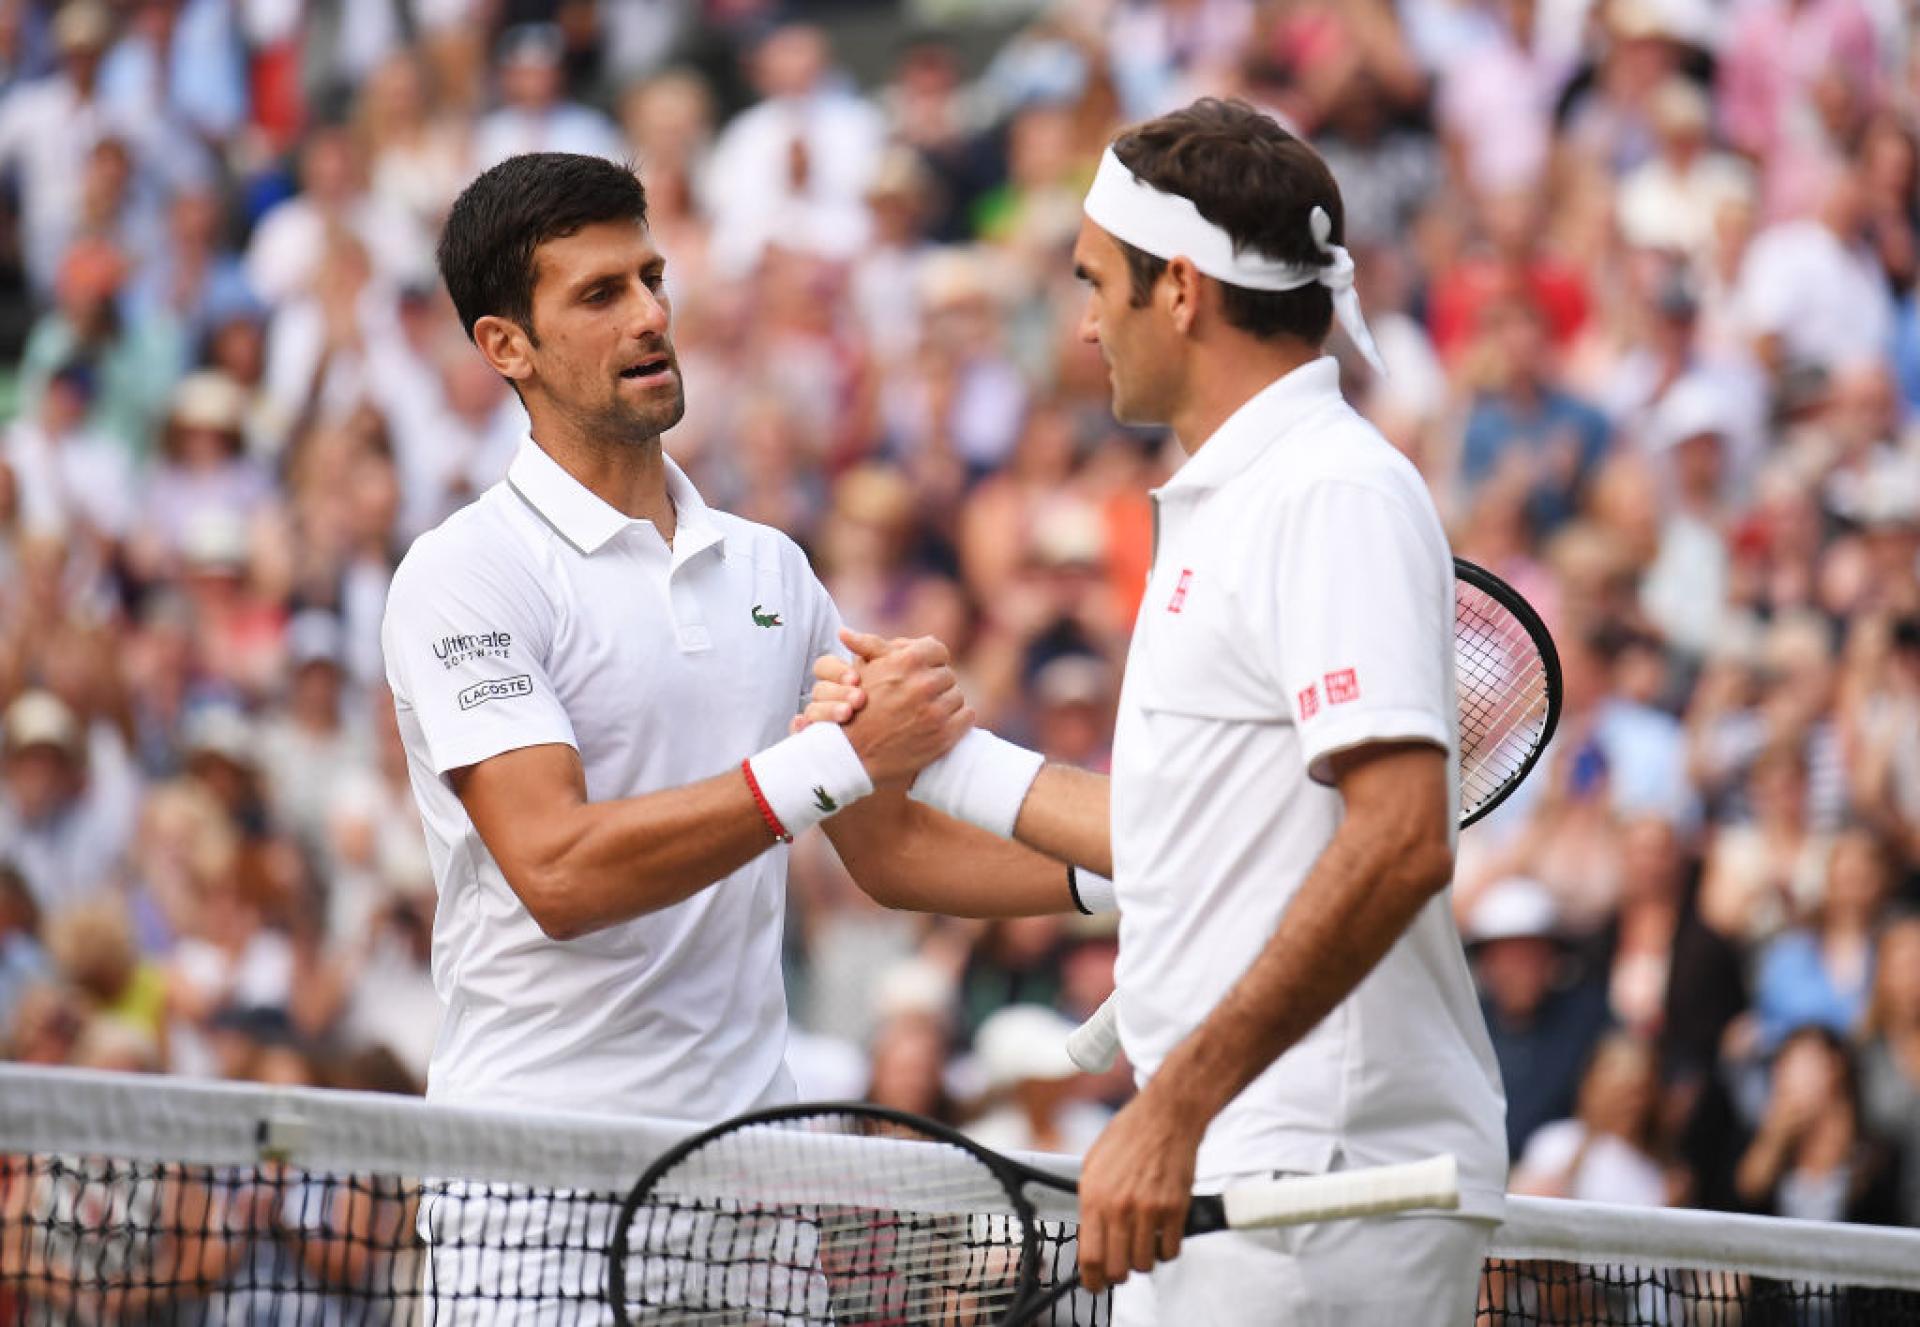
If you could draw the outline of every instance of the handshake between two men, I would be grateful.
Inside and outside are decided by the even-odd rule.
[[[796,735],[814,725],[838,725],[874,789],[823,822],[846,866],[867,891],[885,905],[964,916],[987,917],[1112,910],[1108,780],[1102,775],[1046,763],[1041,756],[976,727],[976,715],[963,696],[946,645],[932,637],[890,639],[845,629],[839,634],[851,657],[821,656],[812,666],[814,683],[808,705],[791,723]]]

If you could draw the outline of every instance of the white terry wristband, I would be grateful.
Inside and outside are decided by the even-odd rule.
[[[1118,913],[1116,890],[1111,879],[1085,869],[1070,865],[1067,869],[1070,894],[1078,910],[1084,915],[1095,916]]]
[[[1028,792],[1044,764],[1044,757],[977,728],[971,730],[945,755],[923,768],[909,790],[909,797],[1003,838],[1012,838],[1018,814]]]
[[[789,839],[873,791],[873,784],[842,726],[833,723],[815,723],[748,759],[746,766],[764,813],[770,811],[777,825],[773,832]]]

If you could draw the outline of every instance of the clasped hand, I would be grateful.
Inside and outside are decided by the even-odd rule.
[[[840,639],[854,655],[852,661],[827,654],[813,664],[814,685],[807,708],[792,722],[794,732],[817,722],[841,723],[875,785],[909,781],[925,766],[946,753],[975,724],[975,714],[964,702],[947,647],[933,637],[883,639],[875,635],[842,629]]]

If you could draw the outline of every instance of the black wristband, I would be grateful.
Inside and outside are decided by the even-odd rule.
[[[1069,864],[1066,869],[1069,892],[1075,908],[1081,915],[1090,916],[1095,915],[1091,909],[1087,908],[1080,895],[1077,883],[1077,871],[1075,865]]]

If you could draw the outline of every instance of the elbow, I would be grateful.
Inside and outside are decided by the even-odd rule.
[[[579,890],[569,888],[566,872],[553,865],[541,865],[525,869],[508,878],[522,904],[547,939],[563,942],[578,939],[599,928],[599,922],[587,914],[581,905]]]
[[[541,931],[549,940],[560,942],[576,940],[590,933],[594,928],[581,920],[554,909],[529,910]]]
[[[1388,874],[1401,891],[1422,903],[1445,890],[1453,878],[1455,861],[1453,849],[1445,836],[1415,839],[1403,845],[1395,858]]]

